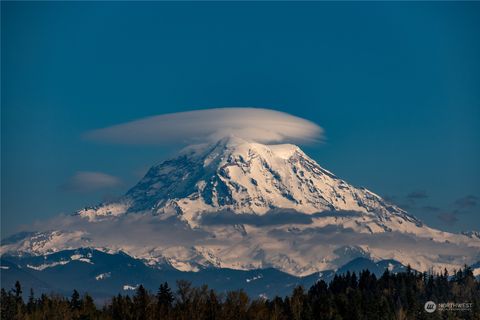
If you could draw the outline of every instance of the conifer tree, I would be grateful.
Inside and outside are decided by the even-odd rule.
[[[174,296],[167,282],[163,283],[165,284],[161,284],[157,293],[157,310],[158,316],[162,318],[167,316],[169,314],[172,307],[172,304],[174,300]]]
[[[70,306],[72,310],[77,311],[80,309],[81,305],[80,295],[77,290],[74,289],[72,294],[70,302]]]
[[[143,286],[144,285],[140,285],[137,289],[135,296],[133,297],[134,317],[135,319],[140,320],[146,320],[147,318],[147,308],[149,303],[149,299],[148,294],[146,290]]]

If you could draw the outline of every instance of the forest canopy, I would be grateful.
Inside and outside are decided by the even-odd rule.
[[[325,319],[339,320],[346,319],[358,320],[393,319],[480,319],[480,282],[476,280],[470,268],[466,267],[450,276],[446,270],[441,274],[416,273],[409,268],[404,272],[395,274],[386,270],[380,279],[366,269],[359,274],[348,272],[342,275],[336,275],[330,283],[320,280],[307,290],[298,285],[289,296],[268,299],[264,297],[249,297],[244,291],[216,292],[207,286],[193,287],[188,281],[177,281],[175,290],[167,283],[160,284],[157,292],[149,292],[141,284],[132,296],[118,294],[102,305],[96,303],[88,293],[82,295],[75,289],[69,298],[53,294],[36,297],[31,288],[25,302],[23,289],[18,281],[11,290],[1,289],[1,319],[123,319],[127,320],[174,319],[230,319],[234,320],[253,319],[292,319],[296,320]],[[465,310],[438,309],[432,312],[427,312],[424,305],[428,300],[440,303],[462,303],[469,307]]]

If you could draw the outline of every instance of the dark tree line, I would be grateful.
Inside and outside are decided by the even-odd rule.
[[[330,283],[319,281],[307,291],[300,286],[295,288],[289,297],[268,299],[260,298],[252,299],[242,290],[225,293],[218,293],[206,286],[194,287],[188,281],[178,281],[176,291],[172,290],[167,283],[161,284],[157,292],[150,292],[140,285],[133,296],[117,295],[102,307],[97,307],[89,294],[80,295],[75,289],[69,299],[58,295],[42,295],[36,299],[31,289],[28,299],[24,302],[21,285],[17,282],[14,288],[9,291],[1,289],[1,319],[122,319],[129,320],[174,319],[197,320],[204,319],[230,319],[234,320],[253,319],[265,320],[310,319],[340,320],[411,319],[480,319],[480,282],[475,279],[470,269],[466,267],[450,277],[446,271],[442,274],[432,274],[412,272],[409,267],[406,272],[394,274],[387,271],[379,278],[368,271],[364,271],[359,274],[351,273],[336,275]],[[429,300],[440,302],[469,302],[473,304],[470,311],[436,311],[432,313],[425,312],[424,303]]]

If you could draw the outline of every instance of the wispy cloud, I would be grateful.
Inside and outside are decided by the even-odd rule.
[[[473,195],[467,195],[467,196],[457,199],[454,203],[456,207],[457,207],[460,209],[469,209],[474,207],[477,206],[478,201],[478,197],[477,197]]]
[[[230,135],[249,140],[265,143],[298,142],[314,141],[322,139],[323,129],[313,122],[286,113],[273,110],[256,108],[217,108],[160,115],[150,117],[87,132],[85,138],[96,141],[120,144],[165,144],[217,140]]]
[[[262,215],[252,214],[238,214],[228,211],[223,211],[215,213],[207,213],[202,216],[201,224],[206,225],[235,225],[242,224],[258,226],[269,226],[293,224],[310,224],[313,222],[313,218],[321,217],[325,218],[330,216],[335,217],[358,217],[362,215],[362,212],[350,211],[324,211],[312,214],[307,214],[288,209],[276,209]]]
[[[442,213],[437,216],[444,224],[449,225],[453,225],[457,223],[458,221],[457,213],[455,212],[446,212]]]
[[[97,172],[83,171],[79,171],[74,174],[66,183],[61,186],[61,188],[67,191],[78,192],[90,192],[94,191],[114,188],[122,185],[122,181],[118,178],[114,176],[105,173]]]
[[[425,207],[420,208],[424,211],[432,213],[437,212],[439,212],[441,209],[439,207],[433,206],[423,206]]]
[[[262,215],[252,214],[241,214],[241,215],[228,211],[210,214],[206,214],[201,218],[201,223],[205,225],[230,225],[243,224],[259,226],[281,225],[288,224],[312,224],[312,215],[295,212],[289,210],[282,212],[273,212]]]
[[[221,248],[221,258],[226,262],[239,257],[230,255],[232,246],[237,252],[251,252],[244,257],[250,263],[266,263],[274,267],[284,266],[284,258],[277,263],[273,259],[285,256],[285,252],[294,252],[313,265],[320,263],[322,256],[329,255],[340,258],[351,259],[349,247],[366,248],[374,255],[382,253],[382,257],[395,259],[396,252],[415,252],[416,258],[412,260],[417,263],[424,261],[439,263],[455,264],[470,263],[479,259],[478,247],[462,243],[436,241],[427,236],[423,237],[394,231],[374,234],[357,232],[340,224],[326,224],[320,227],[311,224],[308,217],[293,218],[292,212],[284,211],[265,217],[238,217],[228,216],[219,224],[215,222],[192,229],[185,222],[173,217],[164,220],[159,216],[135,214],[93,221],[76,216],[58,216],[48,221],[41,220],[33,226],[34,230],[43,231],[62,230],[62,234],[58,235],[62,242],[54,242],[55,249],[86,246],[120,250],[139,257],[160,256],[182,262],[205,261],[197,249],[204,248],[208,250]],[[25,233],[6,243],[17,243],[16,248],[31,244],[29,240],[24,243],[21,238],[30,236]],[[262,226],[262,232],[249,232],[247,228],[241,228],[242,222],[252,226]],[[281,227],[282,223],[298,225],[294,228]],[[315,214],[312,218],[321,219],[324,213]],[[347,217],[354,216],[356,212],[344,212]],[[41,250],[49,250],[48,246],[44,247],[40,246]],[[325,222],[332,221],[327,214]],[[420,265],[411,265],[417,270]],[[275,223],[274,218],[282,220]],[[363,253],[356,250],[355,255]],[[317,252],[323,252],[320,257]],[[332,211],[332,215],[339,214]],[[430,266],[424,264],[423,268]]]
[[[428,198],[428,195],[426,191],[412,191],[414,192],[410,192],[407,196],[408,199],[413,200],[425,199]]]
[[[162,220],[157,217],[159,216],[136,214],[106,219],[92,222],[77,215],[59,215],[47,220],[38,220],[32,225],[23,227],[22,233],[17,238],[23,235],[28,236],[32,234],[24,231],[33,229],[37,232],[50,232],[53,230],[61,230],[63,234],[73,234],[80,235],[70,239],[66,236],[61,245],[65,247],[81,247],[85,246],[94,247],[107,247],[113,250],[134,248],[141,250],[148,245],[161,248],[163,246],[191,245],[198,239],[208,238],[207,233],[201,230],[194,230],[188,227],[185,222],[173,219]],[[22,239],[17,239],[13,238],[15,242]]]

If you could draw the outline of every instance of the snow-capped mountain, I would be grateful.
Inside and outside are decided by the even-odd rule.
[[[431,268],[455,268],[480,261],[480,239],[436,230],[422,224],[419,220],[365,188],[355,187],[321,167],[295,145],[266,145],[229,137],[215,143],[188,147],[176,157],[151,168],[142,180],[119,200],[80,210],[73,217],[64,217],[46,225],[43,230],[19,235],[2,243],[1,252],[17,255],[43,255],[64,250],[88,247],[111,253],[122,251],[156,268],[172,267],[182,271],[198,271],[209,267],[245,270],[272,268],[300,277],[324,270],[336,270],[355,258],[364,258],[376,261],[391,259],[421,271]]]
[[[187,148],[178,157],[151,168],[143,179],[126,194],[121,201],[79,211],[80,215],[93,219],[104,216],[143,212],[150,212],[163,218],[177,216],[186,221],[191,225],[196,226],[203,213],[226,211],[262,215],[274,209],[289,209],[308,214],[324,211],[356,211],[383,221],[397,218],[419,224],[420,222],[401,209],[386,202],[381,198],[367,189],[354,187],[321,167],[296,146],[289,144],[267,146],[233,137],[223,139],[212,145],[203,145]]]

